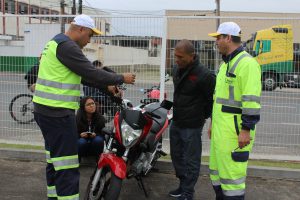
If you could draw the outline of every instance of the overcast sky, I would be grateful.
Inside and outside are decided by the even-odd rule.
[[[116,13],[116,10],[131,11],[152,11],[151,14],[159,13],[158,11],[166,10],[170,9],[181,10],[214,10],[216,6],[215,0],[83,0],[84,5],[95,7],[105,10],[110,10]],[[300,13],[300,0],[220,0],[221,4],[221,11],[240,11],[259,12],[263,12]]]
[[[141,15],[145,14],[150,15],[163,15],[165,10],[216,10],[216,5],[215,0],[83,0],[83,4],[90,7],[95,7],[113,14],[122,14],[126,15],[130,14],[137,15]],[[235,11],[258,12],[269,12],[292,13],[300,13],[300,0],[220,0],[221,4],[221,11]],[[162,33],[162,22],[155,20],[145,19],[135,19],[135,21],[128,21],[117,18],[113,18],[111,24],[111,35],[151,35],[160,36]]]

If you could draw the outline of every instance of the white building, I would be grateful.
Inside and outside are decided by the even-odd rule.
[[[59,0],[46,0],[48,1],[40,0],[0,0],[0,12],[3,16],[0,19],[0,35],[11,36],[9,37],[0,37],[0,39],[9,40],[10,38],[14,40],[18,39],[22,39],[24,35],[24,25],[26,24],[61,23],[61,18],[52,16],[50,17],[49,15],[57,15],[61,14],[61,6]],[[110,20],[105,18],[96,20],[96,25],[100,30],[106,34],[109,34],[110,30]],[[108,15],[110,14],[95,8],[91,8],[83,6],[82,12],[85,14],[96,15]],[[64,11],[64,15],[71,15],[72,11],[72,0],[65,0]],[[69,23],[74,17],[70,17],[65,19],[65,23]],[[48,16],[43,17],[40,15],[48,15]],[[39,15],[35,17],[34,15]],[[78,5],[75,6],[78,7]]]

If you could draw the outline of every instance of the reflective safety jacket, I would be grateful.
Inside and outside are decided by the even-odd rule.
[[[79,105],[80,89],[81,77],[76,74],[70,70],[59,61],[56,56],[56,50],[59,43],[64,41],[60,39],[55,40],[55,37],[53,40],[49,41],[43,51],[39,69],[38,78],[36,83],[35,94],[34,92],[33,102],[44,105],[52,107],[66,108],[71,109],[78,109]]]
[[[226,138],[236,139],[242,127],[242,115],[252,116],[253,115],[260,115],[261,77],[261,70],[260,66],[255,59],[253,59],[246,51],[242,51],[227,63],[222,64],[218,73],[215,91],[212,118],[212,139],[217,140],[214,142],[221,141]],[[254,130],[251,130],[252,138],[254,135]],[[236,147],[227,147],[231,149]],[[237,147],[238,143],[234,142]]]

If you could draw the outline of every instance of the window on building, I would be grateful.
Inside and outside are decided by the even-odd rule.
[[[24,3],[19,2],[18,5],[18,13],[21,14],[28,14],[28,5]]]
[[[107,32],[105,33],[110,32],[110,24],[109,23],[105,23],[105,32]]]
[[[6,0],[5,3],[5,12],[8,13],[15,14],[15,1],[13,0]]]
[[[36,15],[40,14],[39,13],[39,7],[35,6],[31,6],[31,14]]]
[[[41,10],[41,14],[44,15],[49,15],[50,14],[49,9],[43,8]],[[44,17],[41,19],[48,20],[49,20],[49,17]]]
[[[59,12],[57,11],[52,10],[51,13],[53,15],[59,15]],[[60,19],[57,17],[52,17],[51,20],[53,21],[57,21]]]

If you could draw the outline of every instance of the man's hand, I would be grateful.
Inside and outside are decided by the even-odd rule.
[[[238,143],[240,144],[238,144],[240,148],[241,149],[249,144],[250,144],[251,139],[250,134],[250,130],[244,130],[242,129],[238,137]]]
[[[132,73],[123,73],[124,81],[124,83],[129,84],[134,84],[136,75]]]
[[[29,88],[32,93],[34,93],[36,84],[34,84],[36,83],[32,84]]]
[[[108,91],[114,95],[116,97],[122,98],[122,90],[121,90],[116,86],[108,86]]]
[[[96,136],[96,132],[95,134],[94,132],[90,134],[90,138],[95,138]]]
[[[117,87],[115,86],[109,86],[107,87],[108,91],[114,95],[118,94],[117,93]]]
[[[80,135],[80,137],[85,138],[89,137],[88,136],[87,132],[82,132]]]

